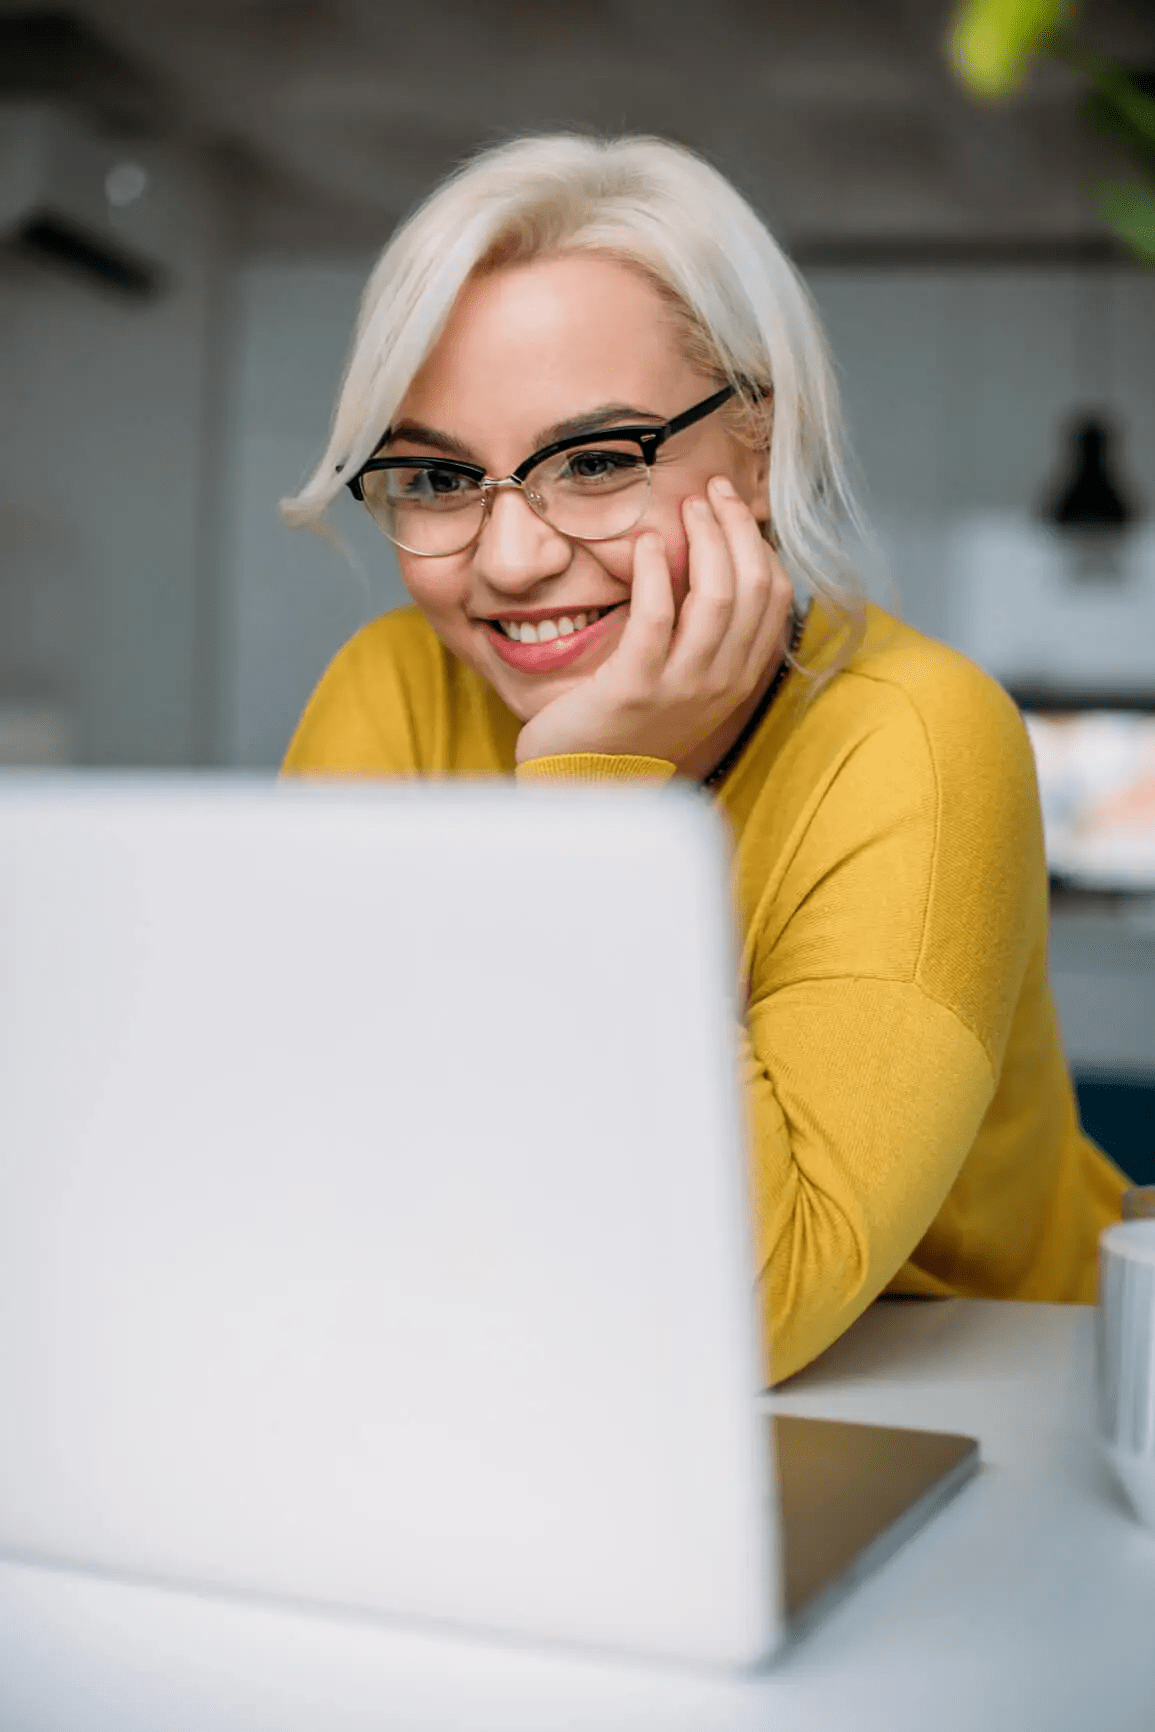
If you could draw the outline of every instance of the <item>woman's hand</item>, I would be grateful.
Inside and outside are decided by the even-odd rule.
[[[792,595],[790,583],[752,514],[725,477],[712,478],[707,499],[688,498],[682,508],[688,540],[689,587],[678,618],[662,536],[648,531],[635,542],[632,587],[625,627],[613,653],[587,678],[545,707],[524,726],[517,741],[517,762],[545,756],[586,752],[651,756],[681,764],[752,696],[783,644]]]

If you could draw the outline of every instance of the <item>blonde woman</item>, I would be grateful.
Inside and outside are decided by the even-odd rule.
[[[1081,1132],[1046,979],[1046,878],[1031,751],[1015,708],[997,686],[963,658],[862,601],[845,549],[857,521],[840,451],[837,397],[821,331],[805,290],[762,223],[726,180],[692,154],[656,139],[528,138],[480,155],[435,192],[389,243],[369,281],[325,457],[285,516],[307,524],[347,485],[392,541],[413,606],[371,622],[342,649],[321,679],[287,751],[288,773],[514,777],[525,782],[697,780],[724,806],[736,839],[747,1005],[743,1045],[753,1120],[753,1170],[760,1294],[774,1377],[790,1375],[830,1344],[880,1293],[1090,1301],[1098,1231],[1118,1214],[1124,1179]],[[567,908],[556,932],[528,935],[565,959]]]

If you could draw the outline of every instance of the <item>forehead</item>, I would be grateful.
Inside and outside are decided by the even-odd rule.
[[[681,352],[676,324],[665,301],[641,273],[613,260],[596,256],[573,256],[504,267],[471,279],[459,297],[442,334],[408,391],[399,415],[452,434],[478,448],[510,447],[517,462],[540,429],[605,403],[619,402],[666,417],[685,405],[680,400],[697,376]]]

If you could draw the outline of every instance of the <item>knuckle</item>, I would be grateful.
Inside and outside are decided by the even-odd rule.
[[[650,631],[662,628],[672,615],[672,606],[659,598],[642,599],[637,606],[631,608],[631,620],[644,630]]]
[[[775,557],[769,572],[769,581],[773,590],[785,607],[793,598],[793,586],[789,577],[779,561]]]
[[[672,610],[655,610],[644,613],[639,622],[643,641],[648,645],[663,642],[669,634],[673,618]]]

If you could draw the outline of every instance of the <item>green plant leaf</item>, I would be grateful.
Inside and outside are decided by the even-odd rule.
[[[1024,78],[1031,53],[1059,30],[1069,11],[1068,0],[967,0],[956,15],[949,42],[950,55],[961,80],[980,96],[997,97],[1010,93]]]
[[[1155,173],[1155,137],[1134,125],[1112,96],[1097,88],[1092,88],[1086,95],[1084,106],[1086,117],[1095,128],[1109,137],[1131,154],[1147,172]]]
[[[1134,254],[1144,263],[1155,266],[1155,189],[1131,183],[1115,183],[1098,189],[1094,200],[1099,212]]]
[[[1098,98],[1113,110],[1119,123],[1132,135],[1155,145],[1155,95],[1150,94],[1126,72],[1090,52],[1069,36],[1056,41],[1053,46],[1058,57],[1087,78]]]
[[[1155,146],[1155,99],[1143,92],[1126,76],[1117,73],[1108,81],[1098,86],[1113,104],[1128,126]]]

